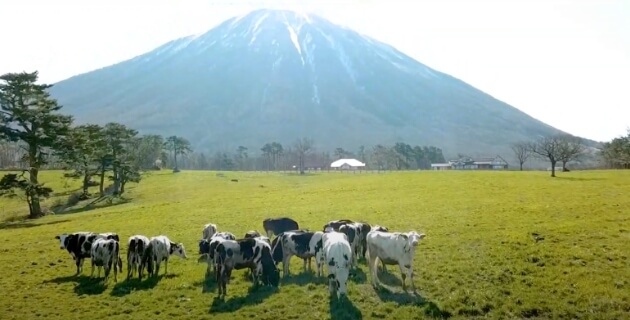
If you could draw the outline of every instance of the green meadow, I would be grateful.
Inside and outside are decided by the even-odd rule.
[[[26,203],[17,199],[0,199],[0,247],[0,261],[3,271],[0,281],[0,319],[77,319],[81,318],[134,319],[382,319],[558,318],[623,319],[630,311],[630,171],[591,171],[560,173],[558,178],[550,178],[547,172],[488,172],[434,171],[370,173],[318,173],[301,176],[286,173],[232,172],[185,171],[177,174],[164,171],[149,173],[141,183],[129,186],[125,201],[103,202],[88,207],[83,202],[63,212],[36,220],[20,220],[27,213]],[[379,275],[384,287],[376,290],[371,286],[366,261],[360,261],[360,269],[350,281],[348,301],[340,302],[330,298],[326,280],[303,272],[301,259],[293,257],[291,267],[292,276],[282,280],[278,289],[260,288],[253,290],[244,270],[234,271],[225,301],[218,300],[214,279],[204,279],[206,265],[197,263],[198,240],[206,223],[216,223],[220,231],[229,231],[239,236],[252,229],[262,231],[262,219],[286,215],[298,221],[301,227],[319,231],[328,220],[353,219],[386,226],[395,231],[415,230],[427,234],[416,250],[414,265],[416,294],[402,291],[399,267],[389,266],[387,272]],[[55,235],[77,231],[116,232],[121,236],[123,269],[116,284],[112,274],[106,284],[90,277],[90,260],[85,261],[83,273],[77,277],[73,260],[66,250],[60,250]],[[136,234],[151,236],[163,234],[185,245],[189,259],[171,258],[167,275],[152,279],[126,281],[126,238]],[[46,207],[61,203],[79,187],[76,182],[63,180],[61,171],[42,172],[43,180],[57,193],[45,202]]]

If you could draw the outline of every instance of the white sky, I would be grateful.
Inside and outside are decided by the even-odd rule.
[[[393,46],[428,66],[456,77],[517,108],[559,129],[581,136],[598,140],[608,140],[623,134],[630,125],[630,0],[559,1],[461,0],[412,1],[380,0],[353,1],[349,0],[289,1],[127,0],[3,0],[0,4],[0,73],[39,70],[41,82],[53,83],[75,75],[110,65],[146,52],[175,38],[206,31],[228,18],[261,7],[289,8],[312,12]]]

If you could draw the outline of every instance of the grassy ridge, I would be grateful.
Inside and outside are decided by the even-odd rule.
[[[75,318],[84,313],[99,318],[128,319],[129,315],[139,318],[206,318],[237,319],[255,317],[263,319],[332,318],[364,318],[417,319],[437,317],[467,318],[484,315],[493,318],[533,317],[556,318],[623,318],[630,310],[630,271],[628,257],[630,248],[630,172],[612,171],[571,172],[553,180],[544,172],[412,172],[377,174],[322,174],[306,176],[260,173],[229,173],[220,178],[213,172],[156,173],[129,189],[130,202],[78,213],[51,216],[35,221],[0,225],[0,262],[4,270],[0,283],[3,293],[0,305],[1,318]],[[279,290],[263,289],[249,293],[250,284],[241,271],[234,272],[225,303],[215,299],[214,280],[204,281],[205,266],[196,263],[197,241],[204,223],[215,222],[219,228],[241,236],[250,229],[261,230],[264,217],[291,215],[302,227],[319,230],[329,220],[345,218],[362,220],[387,226],[396,231],[416,230],[428,234],[417,249],[414,265],[419,297],[401,292],[399,268],[393,266],[380,278],[390,289],[375,291],[370,285],[366,263],[360,262],[361,271],[349,284],[349,304],[330,303],[326,283],[310,275],[302,275],[302,261],[294,257],[291,267],[293,277],[284,281]],[[105,287],[89,279],[90,267],[88,260],[81,277],[75,279],[73,262],[67,251],[58,249],[56,234],[83,230],[98,232],[116,231],[126,240],[132,234],[168,235],[171,239],[185,244],[190,258],[186,261],[174,257],[169,264],[169,275],[156,281],[126,282],[121,274],[117,285],[111,280]],[[25,210],[23,203],[0,198],[1,214],[11,217],[18,210]],[[71,184],[64,189],[58,172],[45,172],[44,177],[60,194],[78,187]]]

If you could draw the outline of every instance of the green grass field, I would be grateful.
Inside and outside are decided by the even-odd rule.
[[[152,173],[139,184],[130,186],[127,195],[131,201],[101,208],[45,217],[36,221],[8,222],[0,225],[0,261],[3,271],[0,281],[0,319],[62,319],[82,317],[117,319],[211,319],[415,319],[447,317],[456,318],[583,318],[620,319],[628,316],[630,308],[630,171],[598,171],[561,173],[554,180],[545,172],[425,172],[352,174],[326,173],[303,176],[269,173],[227,173],[221,178],[213,172]],[[428,234],[416,251],[414,267],[418,295],[402,292],[399,269],[393,266],[381,278],[387,287],[379,291],[371,288],[366,262],[360,261],[360,272],[349,283],[349,303],[331,302],[326,281],[302,273],[302,260],[293,257],[291,268],[293,276],[283,280],[278,290],[264,288],[250,292],[251,282],[244,277],[245,271],[235,271],[225,301],[216,300],[214,280],[204,280],[205,265],[197,263],[197,245],[204,223],[215,222],[220,229],[241,236],[250,229],[262,230],[263,218],[289,216],[297,220],[302,228],[318,230],[329,220],[349,218],[387,226],[394,231],[414,230]],[[105,286],[89,278],[90,264],[86,261],[82,275],[76,278],[74,264],[68,252],[60,249],[54,235],[73,231],[116,232],[123,238],[124,273],[115,284],[113,276]],[[133,234],[152,236],[163,234],[186,245],[189,260],[173,257],[169,265],[169,275],[158,280],[126,281],[126,239]],[[25,203],[0,198],[0,218],[12,220],[26,212]],[[43,177],[63,198],[78,185],[63,186],[60,172],[43,172]]]

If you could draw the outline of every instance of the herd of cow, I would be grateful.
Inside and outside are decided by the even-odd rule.
[[[326,265],[331,294],[336,293],[338,297],[347,293],[347,281],[353,268],[357,267],[359,256],[367,259],[372,283],[375,287],[379,285],[377,273],[377,260],[380,260],[384,271],[386,265],[398,265],[401,272],[403,290],[407,290],[405,282],[408,277],[414,292],[413,273],[413,259],[416,247],[425,236],[414,231],[406,232],[390,232],[386,227],[348,220],[337,220],[328,222],[321,231],[311,231],[300,228],[295,220],[288,218],[270,218],[263,221],[265,236],[254,230],[247,232],[243,239],[238,239],[230,232],[218,232],[216,224],[205,224],[199,244],[199,262],[207,263],[206,277],[212,275],[217,281],[219,296],[225,296],[228,283],[233,269],[250,269],[253,285],[262,285],[279,286],[280,272],[277,266],[282,261],[284,277],[288,276],[290,258],[294,255],[304,260],[304,271],[311,268],[311,259],[315,258],[318,277],[323,275],[323,266]],[[120,254],[119,236],[115,233],[77,232],[55,236],[60,242],[60,248],[68,251],[76,262],[77,275],[81,273],[84,259],[90,258],[92,267],[91,276],[94,276],[94,267],[97,266],[99,278],[102,267],[105,271],[105,282],[113,268],[115,282],[118,272],[122,272],[122,261]],[[187,255],[183,244],[173,242],[166,236],[162,235],[149,238],[142,235],[135,235],[128,238],[127,263],[127,279],[132,278],[135,272],[141,280],[145,269],[149,276],[157,276],[162,262],[164,262],[164,273],[168,273],[168,261],[170,256],[175,255],[187,260]],[[270,242],[272,235],[277,236]]]

